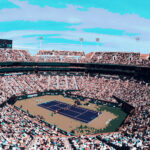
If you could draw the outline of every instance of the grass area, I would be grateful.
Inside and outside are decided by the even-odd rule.
[[[90,127],[86,126],[82,126],[81,124],[81,126],[76,128],[74,131],[76,134],[96,134],[100,133],[113,132],[117,131],[118,129],[125,119],[127,115],[124,111],[121,110],[121,108],[114,107],[102,106],[98,106],[97,111],[101,112],[105,110],[106,111],[110,112],[117,116],[118,117],[114,119],[109,122],[107,127],[103,129],[97,129]]]
[[[97,111],[101,111],[100,112],[105,110],[110,112],[117,116],[117,118],[110,121],[110,122],[106,128],[100,131],[101,132],[113,132],[118,130],[118,129],[125,119],[127,115],[124,111],[121,110],[121,108],[115,107],[101,106],[98,108],[97,107]]]

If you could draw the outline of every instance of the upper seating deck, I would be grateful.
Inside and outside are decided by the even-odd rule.
[[[59,62],[78,63],[93,63],[112,64],[118,64],[131,65],[150,66],[149,54],[147,55],[148,57],[144,58],[142,57],[144,56],[139,53],[127,52],[92,52],[85,55],[85,53],[80,51],[71,51],[49,50],[39,50],[37,54],[35,56],[31,56],[31,54],[26,50],[18,50],[4,49],[0,49],[0,62]]]

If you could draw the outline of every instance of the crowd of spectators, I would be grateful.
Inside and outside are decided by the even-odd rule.
[[[63,76],[59,75],[37,74],[31,74],[25,75],[27,74],[18,75],[12,74],[14,75],[6,76],[0,76],[0,104],[7,100],[9,98],[14,95],[19,96],[25,94],[23,93],[30,94],[36,93],[38,92],[42,92],[46,90],[50,90],[63,89],[61,90],[74,89],[72,90],[78,89],[77,84],[76,78],[73,76],[66,76],[68,75]]]
[[[136,53],[130,52],[131,53],[119,52],[94,52],[96,53],[92,52],[90,56],[90,61],[93,63],[98,63],[113,64],[122,64],[133,65],[137,65],[141,64],[142,60],[140,58],[140,53]]]
[[[118,52],[92,52],[85,55],[85,53],[80,51],[63,51],[49,50],[51,51],[45,50],[40,50],[35,56],[31,56],[29,52],[25,50],[18,50],[4,49],[0,49],[0,54],[1,52],[0,58],[0,62],[12,62],[10,61],[21,62],[60,62],[79,63],[95,63],[114,64],[119,64],[134,65],[149,66],[150,64],[150,63],[149,59],[145,60],[146,59],[141,59],[140,54],[141,53],[136,53],[130,52],[132,53]]]
[[[58,89],[63,90],[78,90],[71,93],[73,94],[89,98],[90,99],[97,99],[117,103],[117,102],[112,96],[114,95],[124,100],[135,107],[135,110],[131,116],[130,114],[120,129],[121,132],[104,135],[99,135],[100,139],[93,135],[94,136],[67,137],[61,138],[57,130],[53,130],[40,123],[38,118],[31,118],[26,112],[20,112],[8,104],[0,109],[0,150],[3,149],[29,149],[33,150],[50,149],[58,149],[62,150],[69,149],[91,149],[95,150],[100,149],[112,150],[114,148],[108,144],[110,144],[121,147],[125,146],[129,149],[149,149],[150,147],[150,98],[150,84],[143,81],[138,81],[132,78],[124,78],[109,76],[100,75],[98,74],[93,76],[87,75],[72,75],[68,73],[62,75],[58,73],[52,75],[45,72],[46,73],[22,74],[16,74],[4,76],[0,76],[0,104],[7,101],[13,95],[19,96],[25,94],[31,94],[48,90],[54,90]],[[61,61],[66,62],[66,60],[72,62],[110,63],[117,64],[135,64],[140,65],[141,63],[140,57],[138,53],[93,53],[90,58],[86,57],[75,52],[62,52],[63,57],[60,57],[60,53],[54,51],[51,53],[43,51],[39,52],[39,56],[31,57],[27,51],[21,50],[0,50],[1,54],[0,58],[0,62],[15,61],[37,61],[45,62],[43,61],[54,62]],[[150,61],[142,61],[143,65],[146,66]],[[73,60],[78,57],[73,56],[79,56],[77,61]],[[51,55],[49,56],[43,56],[45,55]]]
[[[136,137],[132,136],[134,137],[126,135],[123,133],[112,133],[114,134],[101,135],[103,134],[99,135],[100,139],[105,141],[106,143],[110,143],[114,145],[119,147],[121,149],[123,147],[128,150],[133,149],[133,150],[140,149],[148,149],[149,147],[147,139],[148,141],[148,136],[146,140],[144,140],[137,136]]]
[[[56,55],[52,56],[48,56],[36,55],[38,56],[33,56],[34,63],[35,62],[61,62],[60,56]]]
[[[13,62],[11,61],[25,62],[34,61],[29,52],[25,50],[18,50],[4,49],[0,49],[0,62]]]
[[[39,50],[37,54],[38,55],[57,55],[61,56],[59,55],[68,56],[84,56],[85,55],[84,52],[76,51],[64,51],[60,50],[62,51],[57,50],[59,51],[53,50],[48,50],[50,51],[46,50]]]
[[[108,145],[101,141],[95,136],[80,136],[78,137],[73,137],[69,139],[71,145],[73,149],[80,150],[80,149],[83,150],[81,149],[86,150],[113,150],[114,148]]]
[[[150,64],[149,60],[145,60],[141,59],[140,54],[141,53],[136,53],[130,52],[132,53],[122,52],[92,52],[86,55],[85,56],[84,52],[68,51],[57,51],[51,50],[53,51],[48,51],[40,50],[35,57],[34,57],[36,61],[40,61],[45,62],[43,61],[54,62],[61,62],[84,63],[96,63],[113,64],[118,64],[135,65],[141,65],[146,66]],[[59,58],[52,60],[54,61],[50,61],[46,58],[56,57],[56,56],[60,58],[58,59]]]
[[[0,83],[0,88],[1,94],[0,92],[1,103],[5,101],[13,95],[21,95],[25,93],[30,94],[44,91],[45,90],[54,90],[59,89],[64,90],[68,89],[73,90],[78,90],[71,93],[85,97],[103,100],[110,102],[114,102],[117,103],[115,99],[112,98],[112,94],[124,100],[135,107],[135,111],[132,115],[128,117],[121,130],[123,135],[129,139],[128,146],[130,146],[129,143],[132,145],[132,139],[140,140],[140,144],[135,144],[134,140],[134,147],[141,144],[142,146],[147,144],[149,140],[150,130],[150,112],[149,108],[150,104],[150,87],[149,83],[146,83],[142,81],[138,81],[132,78],[128,79],[128,78],[125,79],[119,78],[119,76],[114,77],[112,76],[97,75],[93,76],[85,75],[81,76],[77,75],[70,75],[68,72],[66,75],[62,75],[58,74],[52,75],[45,73],[41,74],[31,74],[21,75],[1,76]],[[112,136],[108,135],[106,139],[110,136],[111,141]],[[114,138],[117,136],[113,137]]]
[[[120,149],[124,146],[128,148],[129,149],[149,149],[150,147],[150,108],[150,85],[141,81],[139,82],[131,78],[132,79],[116,79],[110,78],[110,79],[102,77],[103,78],[98,78],[98,76],[92,77],[88,77],[88,80],[87,78],[82,76],[81,79],[79,76],[77,79],[78,86],[83,90],[79,91],[73,93],[94,98],[100,98],[98,99],[104,98],[104,100],[111,101],[113,100],[112,95],[112,94],[124,100],[135,107],[135,110],[133,114],[128,116],[128,117],[120,130],[122,132],[118,133],[105,135],[100,135],[101,139],[107,141],[105,142],[111,143],[120,147]],[[75,138],[73,141],[75,147],[80,147]],[[87,145],[82,143],[81,147]],[[79,139],[78,138],[80,144],[80,137]]]
[[[80,61],[82,57],[83,56],[85,55],[84,52],[74,51],[60,51],[52,50],[48,51],[44,50],[39,50],[36,56],[34,56],[34,59],[39,62],[39,61],[46,62],[64,62],[75,63],[80,62]]]
[[[56,130],[53,130],[49,128],[43,123],[41,124],[38,117],[33,118],[29,117],[27,113],[20,111],[17,110],[10,105],[7,105],[2,108],[0,108],[1,113],[0,114],[0,149],[18,150],[26,149],[39,150],[43,149],[47,150],[49,149],[58,150],[56,149],[64,150],[68,147],[62,139],[55,137],[60,137],[61,135],[57,132],[57,128],[54,129]]]

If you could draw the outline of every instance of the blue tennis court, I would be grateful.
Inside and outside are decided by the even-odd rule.
[[[49,110],[56,112],[65,116],[69,117],[73,119],[78,120],[82,122],[88,123],[94,119],[98,116],[98,112],[91,110],[83,108],[68,104],[58,101],[54,100],[53,101],[49,101],[44,103],[39,104],[38,106],[42,107]]]

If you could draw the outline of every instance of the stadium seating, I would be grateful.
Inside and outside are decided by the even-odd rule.
[[[35,56],[31,56],[29,52],[25,50],[16,50],[4,49],[0,49],[0,54],[1,52],[0,58],[0,62],[59,62],[78,63],[93,63],[112,64],[116,64],[135,65],[146,66],[150,66],[150,62],[148,58],[146,59],[142,59],[144,58],[140,56],[140,53],[136,53],[118,52],[92,52],[85,55],[85,53],[84,52],[74,51],[69,51],[49,50],[51,51],[45,50],[39,50],[37,54]]]
[[[149,117],[150,113],[149,107],[150,103],[150,83],[143,81],[138,81],[130,77],[123,78],[116,75],[115,78],[111,75],[106,76],[104,75],[94,74],[93,76],[87,75],[71,74],[67,72],[63,75],[58,72],[51,74],[45,73],[21,74],[15,74],[3,76],[0,76],[0,104],[4,104],[6,101],[6,105],[0,108],[0,149],[27,149],[36,150],[45,149],[58,149],[62,150],[69,149],[88,149],[89,147],[94,150],[99,149],[111,149],[109,150],[125,147],[125,149],[149,149],[150,133],[150,121]],[[128,116],[118,132],[106,134],[79,136],[65,136],[58,132],[56,128],[48,128],[45,123],[40,123],[40,117],[36,117],[32,118],[30,115],[7,104],[7,100],[14,95],[19,96],[25,94],[23,93],[30,94],[51,90],[58,90],[79,90],[77,91],[72,91],[72,94],[90,98],[91,99],[97,99],[115,103],[118,103],[112,96],[114,95],[124,100],[135,107],[135,110],[133,114]],[[31,56],[26,50],[10,50],[0,49],[0,62],[61,62],[84,63],[93,63],[118,64],[149,66],[150,64],[149,60],[141,60],[139,53],[104,52],[93,52],[86,55],[82,52],[70,51],[54,51],[56,50],[49,51],[41,50],[35,56]]]
[[[97,76],[92,77],[86,76],[72,76],[68,74],[63,76],[59,75],[50,75],[44,74],[40,74],[18,75],[4,76],[0,78],[1,104],[13,95],[21,95],[24,91],[28,94],[36,93],[38,91],[42,91],[52,89],[79,89],[81,90],[72,93],[83,96],[87,96],[90,98],[95,98],[102,99],[106,101],[115,102],[111,95],[115,95],[125,100],[136,108],[134,114],[128,118],[123,126],[122,131],[122,136],[123,134],[126,140],[122,139],[122,142],[126,141],[126,144],[129,146],[139,147],[141,145],[146,145],[149,140],[148,138],[149,132],[149,110],[150,90],[150,86],[143,82],[138,82],[132,78],[130,79],[123,80],[118,77],[114,79],[110,76],[109,78],[104,76],[99,77]],[[5,113],[8,117],[12,110],[9,106],[2,108],[1,115],[5,116],[2,114]],[[110,142],[115,135],[102,136],[103,139],[107,139],[110,138]],[[7,118],[3,117],[6,119],[4,122],[1,118],[1,127],[3,123],[7,125],[6,123]],[[131,136],[134,140],[134,144],[130,139]],[[17,113],[14,110],[13,113]],[[136,142],[139,141],[139,144]],[[13,129],[15,130],[15,126]],[[6,129],[8,130],[6,126]],[[8,115],[7,114],[8,111]]]

